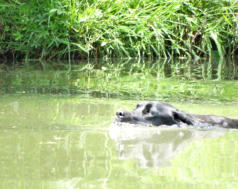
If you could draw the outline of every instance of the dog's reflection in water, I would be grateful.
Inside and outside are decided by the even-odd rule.
[[[135,158],[138,160],[139,166],[143,168],[154,167],[162,167],[170,165],[170,159],[176,156],[178,152],[182,151],[186,146],[187,144],[192,142],[193,140],[205,138],[213,138],[221,136],[227,131],[223,130],[212,130],[202,131],[204,130],[173,128],[169,127],[169,129],[165,128],[149,127],[135,127],[130,124],[120,125],[120,126],[112,124],[110,127],[110,136],[115,142],[117,147],[119,159],[123,160],[124,159]]]

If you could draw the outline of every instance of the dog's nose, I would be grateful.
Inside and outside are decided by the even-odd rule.
[[[122,111],[120,110],[116,112],[117,117],[124,117],[125,115],[126,114]]]

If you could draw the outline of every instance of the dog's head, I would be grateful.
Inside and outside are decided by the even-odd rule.
[[[188,124],[189,125],[193,125],[193,122],[191,118],[186,114],[185,113],[178,110],[174,107],[168,104],[160,102],[156,102],[152,101],[150,102],[144,102],[137,104],[136,108],[132,111],[117,111],[116,114],[116,122],[124,122],[134,124],[146,124],[158,126],[163,125],[175,125],[175,124],[179,125],[182,123]]]

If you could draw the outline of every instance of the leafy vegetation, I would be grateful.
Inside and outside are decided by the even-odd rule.
[[[96,0],[9,0],[0,2],[0,55],[5,57],[46,59],[61,58],[71,58],[120,57],[157,57],[184,56],[188,57],[193,56],[210,56],[213,50],[217,50],[220,56],[236,54],[238,45],[238,0],[232,0],[228,1],[224,0],[207,1],[201,0],[172,0],[170,1],[164,0]]]

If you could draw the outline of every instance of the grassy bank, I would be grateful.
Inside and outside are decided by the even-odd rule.
[[[238,46],[238,0],[232,0],[228,1],[222,0],[209,1],[199,0],[172,0],[170,1],[164,0],[157,1],[151,0],[56,0],[9,0],[0,3],[0,56],[20,58],[41,58],[45,59],[62,58],[129,57],[165,57],[177,55],[178,56],[209,56],[213,50],[217,50],[220,56],[237,54]]]

